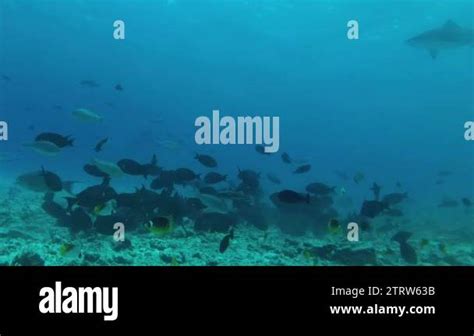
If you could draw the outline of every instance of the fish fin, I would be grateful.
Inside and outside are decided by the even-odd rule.
[[[156,166],[157,162],[157,159],[156,154],[153,154],[152,158],[150,163],[152,164],[150,165]]]
[[[110,182],[110,180],[111,180],[109,176],[105,177],[104,177],[102,182],[102,186],[108,186]]]
[[[77,201],[77,198],[73,197],[65,197],[66,200],[68,205],[67,210],[69,213],[72,209],[72,208]]]
[[[450,31],[460,29],[460,26],[453,21],[454,20],[450,20],[452,19],[448,20],[444,23],[443,28],[444,30],[448,30]]]
[[[438,54],[438,50],[434,49],[430,49],[429,52],[432,59],[435,60],[437,58]]]

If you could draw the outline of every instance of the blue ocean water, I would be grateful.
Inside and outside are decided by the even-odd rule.
[[[214,0],[61,1],[3,0],[0,4],[0,75],[0,119],[9,122],[9,140],[0,143],[2,182],[7,196],[19,175],[45,168],[66,180],[78,181],[73,194],[102,181],[84,173],[83,166],[96,158],[112,162],[127,158],[148,164],[155,153],[162,169],[188,168],[202,175],[214,170],[227,175],[230,183],[220,185],[221,191],[237,190],[239,169],[250,169],[259,173],[259,194],[252,195],[252,207],[265,216],[276,209],[269,196],[286,188],[303,194],[308,183],[319,182],[335,187],[334,207],[344,235],[347,216],[353,212],[359,214],[363,201],[375,198],[370,186],[375,182],[382,187],[381,194],[407,192],[408,198],[396,208],[404,212],[401,218],[376,217],[360,239],[365,249],[375,249],[380,264],[406,264],[390,237],[400,230],[412,233],[421,264],[468,264],[474,261],[474,252],[466,237],[474,237],[472,212],[462,199],[473,199],[473,167],[472,144],[464,139],[464,123],[473,119],[473,48],[469,46],[440,51],[434,60],[428,51],[407,46],[406,40],[428,30],[442,27],[449,19],[464,28],[472,28],[474,9],[473,1],[274,1]],[[214,108],[229,116],[278,116],[280,120],[280,150],[277,154],[263,155],[257,152],[254,145],[196,145],[194,121],[199,116],[210,116]],[[260,259],[247,255],[267,253],[260,249],[246,250],[253,227],[239,219],[235,239],[224,255],[215,250],[221,264],[256,264]],[[330,233],[312,234],[312,225],[326,228],[327,222],[311,224],[302,236],[283,232],[273,212],[267,220],[270,232],[282,241],[277,250],[285,249],[284,239],[294,239],[299,244],[322,246],[335,241]],[[75,137],[75,144],[53,157],[41,155],[24,146],[42,132],[54,132]],[[110,181],[117,192],[133,192],[136,187],[149,187],[153,177],[126,176]],[[19,213],[15,229],[24,224],[55,226],[54,220],[41,210],[42,197],[35,194],[40,224]],[[75,119],[71,113],[78,108],[88,108],[104,117],[101,123],[85,124]],[[187,246],[186,239],[170,237],[179,252],[187,255],[185,264],[196,264],[191,256],[198,252],[195,245]],[[209,169],[194,159],[196,153],[212,155],[219,163],[217,170]],[[301,245],[295,252],[294,262],[287,258],[270,264],[304,264],[306,247]],[[347,23],[356,19],[361,27],[359,40],[347,39]],[[115,20],[125,21],[125,40],[113,39]],[[195,194],[198,186],[191,184],[173,191],[184,197]],[[20,188],[15,193],[18,200],[14,205],[31,202],[30,194]],[[92,150],[97,142],[106,137],[110,138],[101,153]],[[312,164],[307,174],[293,174],[294,169],[303,164]],[[396,253],[380,261],[380,252],[390,246]],[[273,184],[265,177],[270,172],[283,182],[279,185]],[[377,226],[394,225],[393,231],[377,233]],[[295,162],[286,165],[280,157],[286,151]],[[426,239],[431,249],[418,251],[418,244]],[[40,246],[54,243],[37,233]],[[97,88],[80,85],[85,79],[97,82]],[[448,208],[438,206],[445,200],[456,201]],[[152,239],[144,235],[132,233],[135,240]],[[440,244],[447,245],[451,255],[443,255],[445,248],[437,249]],[[353,177],[360,172],[364,179],[357,184]],[[5,211],[12,214],[22,210],[12,206]],[[285,217],[285,227],[292,226],[291,217]],[[43,254],[46,264],[62,264],[56,260],[51,262]],[[71,237],[62,239],[76,242],[83,238]],[[200,236],[192,230],[192,222],[187,229],[190,234]],[[217,243],[224,236],[215,232]],[[131,258],[132,265],[142,263]],[[111,237],[96,237],[105,241]],[[341,237],[342,246],[348,242]]]

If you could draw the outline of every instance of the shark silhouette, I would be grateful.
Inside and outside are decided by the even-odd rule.
[[[432,58],[436,59],[440,50],[452,49],[467,46],[474,46],[474,30],[461,27],[451,20],[448,20],[442,27],[426,31],[407,40],[406,43],[410,46],[428,50]]]

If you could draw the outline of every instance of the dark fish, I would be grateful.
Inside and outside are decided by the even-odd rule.
[[[218,192],[215,188],[208,186],[198,189],[201,194],[216,195],[218,194]]]
[[[266,174],[267,179],[273,183],[278,185],[281,184],[281,180],[276,176],[272,174],[268,173],[269,174]]]
[[[346,181],[350,178],[349,177],[345,172],[339,171],[334,171],[334,174],[340,178],[341,179],[345,181]]]
[[[259,182],[260,174],[252,170],[240,170],[239,168],[238,177],[242,182],[245,186],[255,189],[259,187]]]
[[[218,173],[214,172],[209,172],[211,173],[207,173],[204,178],[204,182],[208,184],[215,184],[226,180],[227,176],[228,175],[222,175]]]
[[[180,169],[176,169],[174,173],[175,177],[175,183],[180,184],[184,184],[200,178],[198,174],[196,174],[191,170],[187,168],[178,168]]]
[[[438,206],[438,207],[443,208],[451,208],[456,207],[460,204],[455,200],[449,199],[445,199],[441,201],[441,202]]]
[[[136,176],[143,176],[146,178],[150,175],[155,176],[159,174],[160,170],[156,164],[157,162],[156,156],[155,154],[149,164],[141,164],[134,160],[128,159],[124,159],[120,160],[117,164],[124,173],[129,175]]]
[[[34,131],[36,129],[35,125],[30,125],[28,128],[29,131]]]
[[[80,85],[84,87],[95,88],[100,86],[96,81],[92,80],[82,80],[81,82],[80,80]]]
[[[292,162],[292,161],[288,153],[284,152],[285,153],[282,153],[281,157],[283,162],[289,164],[293,163]]]
[[[385,195],[382,199],[382,202],[386,203],[388,205],[395,205],[400,203],[405,199],[408,197],[406,192],[404,193],[393,193]]]
[[[472,206],[472,201],[468,198],[462,198],[462,200],[461,200],[464,206],[468,207]]]
[[[310,203],[310,198],[309,194],[304,194],[300,193],[290,190],[283,190],[278,193],[278,198],[281,202],[294,204],[295,203]]]
[[[170,217],[159,216],[155,216],[147,223],[147,227],[150,231],[150,232],[161,235],[166,234],[171,232],[173,228],[173,223]]]
[[[383,202],[372,200],[374,201],[364,201],[361,208],[360,213],[360,215],[370,218],[373,218],[380,214],[385,210],[387,209],[387,204]]]
[[[87,213],[83,209],[79,207],[80,208],[75,208],[71,213],[68,220],[68,224],[70,225],[70,230],[75,233],[81,231],[85,231],[89,230],[93,228],[93,223],[91,219]]]
[[[109,138],[105,138],[101,140],[96,144],[95,149],[96,152],[100,152],[101,151],[103,146],[107,143],[108,139]]]
[[[110,178],[106,177],[103,181],[102,184],[90,187],[86,189],[81,192],[75,197],[66,197],[68,204],[68,209],[71,209],[74,204],[84,207],[89,208],[93,208],[99,205],[102,205],[113,199],[117,198],[117,194],[113,188],[109,186]]]
[[[373,192],[374,196],[374,198],[377,202],[380,198],[380,196],[381,186],[374,182],[372,187],[369,189]]]
[[[115,90],[119,91],[123,91],[123,88],[121,84],[117,84],[116,86],[115,84]]]
[[[311,170],[311,166],[310,164],[307,164],[303,165],[297,168],[293,173],[296,174],[302,174],[310,171]]]
[[[358,172],[354,175],[353,180],[356,184],[358,184],[364,180],[365,178],[364,174],[362,172]]]
[[[35,139],[35,141],[47,141],[55,144],[57,147],[62,148],[69,146],[71,146],[72,148],[75,139],[69,137],[72,137],[70,136],[63,136],[56,133],[46,132],[38,135]]]
[[[196,154],[195,159],[196,159],[203,165],[209,168],[213,168],[217,167],[217,161],[212,157],[208,155],[204,155]]]
[[[60,111],[64,108],[60,105],[53,105],[52,108],[57,111]]]
[[[231,228],[230,232],[225,236],[224,237],[220,243],[219,249],[220,253],[223,253],[227,250],[228,246],[229,248],[230,240],[234,238],[234,230],[235,229]]]
[[[225,214],[213,212],[207,212],[199,216],[195,221],[194,228],[196,231],[213,232],[228,233],[231,228],[237,225],[238,219],[235,215],[229,214]]]
[[[394,209],[387,209],[382,213],[385,215],[391,217],[402,217],[404,215],[402,211],[400,209],[396,209],[392,208]]]
[[[68,214],[66,210],[61,205],[54,201],[54,194],[50,193],[48,193],[45,197],[44,201],[42,205],[42,209],[49,215],[54,218],[58,221],[58,223],[64,224],[68,217]]]
[[[407,242],[407,241],[412,235],[412,233],[411,232],[403,231],[399,231],[390,239],[399,243],[403,243]]]
[[[6,75],[1,75],[1,79],[4,81],[8,82],[11,81],[11,77],[10,77]]]
[[[321,183],[312,183],[307,186],[306,187],[306,191],[313,194],[320,195],[327,195],[332,193],[335,191],[335,187],[331,187],[325,184]]]
[[[150,188],[154,190],[159,189],[166,188],[170,189],[173,188],[175,181],[175,171],[171,170],[162,170],[159,176],[151,182]]]
[[[83,170],[88,174],[95,177],[105,178],[110,176],[106,173],[100,170],[96,165],[91,164],[87,164],[83,166]]]
[[[53,191],[54,192],[58,192],[62,190],[63,189],[63,185],[61,180],[59,176],[52,172],[48,171],[46,171],[43,166],[42,169],[42,175],[44,179],[45,183],[49,190]]]
[[[396,187],[398,188],[401,188],[402,187],[401,183],[397,181],[396,183]]]
[[[186,199],[186,206],[190,208],[191,209],[198,211],[204,210],[204,209],[208,207],[198,198],[193,197]]]
[[[416,264],[417,262],[417,254],[415,250],[407,241],[411,236],[411,232],[401,231],[399,232],[393,236],[391,240],[395,241],[399,244],[401,257],[407,262],[411,264]]]
[[[447,177],[452,175],[452,173],[453,172],[449,171],[443,170],[445,171],[440,171],[438,174],[438,176],[443,177]]]
[[[255,148],[258,153],[265,155],[269,155],[272,153],[269,153],[265,152],[265,147],[262,145],[256,145]]]
[[[145,172],[143,168],[143,165],[134,160],[130,159],[123,159],[119,161],[118,160],[117,164],[124,173],[129,175],[138,176],[145,175]]]

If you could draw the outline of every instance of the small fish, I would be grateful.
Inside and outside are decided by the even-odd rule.
[[[75,245],[71,243],[65,243],[61,245],[59,249],[59,254],[62,256],[64,256],[70,252],[75,248]]]
[[[109,176],[112,177],[119,177],[123,175],[123,171],[122,170],[117,164],[110,162],[97,159],[93,159],[93,165],[95,165],[101,171],[105,173]]]
[[[429,245],[429,240],[427,239],[421,239],[420,242],[420,248],[423,248]]]
[[[364,201],[361,208],[360,213],[360,215],[370,218],[373,218],[377,216],[387,209],[387,204],[382,202],[373,200],[374,201]]]
[[[269,173],[267,174],[266,175],[267,179],[271,182],[278,185],[281,184],[281,180],[276,176],[270,173]]]
[[[93,214],[97,216],[98,215],[106,208],[106,204],[104,203],[102,204],[96,205],[93,210]]]
[[[74,110],[72,113],[74,117],[83,122],[95,123],[103,121],[103,117],[98,114],[97,113],[87,109],[81,108]]]
[[[447,177],[452,175],[453,173],[450,171],[445,170],[438,172],[438,176],[441,177]]]
[[[87,164],[83,166],[83,170],[89,175],[102,178],[109,177],[109,175],[100,170],[96,165],[91,164]]]
[[[1,75],[1,77],[0,77],[3,81],[7,82],[11,81],[11,77],[10,77],[6,75]]]
[[[358,184],[364,180],[365,178],[364,174],[362,172],[358,172],[354,175],[353,180],[356,184]]]
[[[314,252],[310,249],[304,249],[302,254],[304,258],[310,261],[313,261],[316,257]]]
[[[231,228],[229,233],[225,236],[224,237],[220,243],[219,249],[220,253],[224,253],[226,251],[230,244],[230,240],[234,239],[234,230],[235,229]]]
[[[70,136],[65,136],[55,133],[50,132],[46,132],[38,135],[35,139],[36,142],[43,141],[47,141],[55,144],[57,147],[62,148],[69,146],[72,147],[75,139],[69,137],[72,137]]]
[[[174,227],[174,221],[172,217],[173,216],[157,216],[148,222],[146,226],[151,233],[161,236],[168,234],[172,232]]]
[[[211,173],[207,173],[204,178],[204,182],[208,184],[216,184],[226,180],[227,176],[228,175],[222,175],[218,173],[214,172],[209,172]]]
[[[459,205],[458,201],[446,198],[447,199],[443,199],[438,206],[438,207],[443,208],[453,208],[458,206]]]
[[[371,188],[369,189],[373,192],[374,196],[374,198],[377,202],[379,200],[380,196],[381,186],[374,182]]]
[[[309,194],[303,194],[290,190],[282,190],[284,191],[280,191],[277,195],[278,198],[281,202],[293,204],[298,203],[305,203],[309,204],[310,202],[310,198]]]
[[[123,91],[123,88],[121,84],[118,84],[114,86],[115,90],[119,91]]]
[[[446,254],[447,252],[447,247],[445,243],[439,243],[438,248],[441,253]]]
[[[58,192],[62,190],[63,189],[63,185],[61,180],[59,176],[54,173],[47,171],[42,166],[42,175],[45,181],[46,186],[52,191],[54,192]]]
[[[95,149],[95,151],[98,152],[102,151],[102,147],[107,143],[108,139],[109,138],[105,138],[101,140],[96,144]]]
[[[349,177],[345,172],[339,171],[334,171],[334,174],[344,181],[346,181],[350,178]]]
[[[467,207],[471,207],[472,205],[472,201],[468,198],[462,198],[462,200],[461,200],[464,206]]]
[[[255,147],[256,151],[260,154],[266,155],[270,155],[272,153],[268,153],[265,151],[265,147],[262,145],[256,145]]]
[[[27,143],[23,144],[24,147],[28,147],[33,149],[35,151],[40,154],[48,156],[54,156],[60,153],[62,149],[53,143],[48,141],[36,141],[32,143]]]
[[[395,185],[397,188],[402,188],[402,184],[401,183],[397,181]]]
[[[290,157],[288,153],[284,152],[285,153],[282,153],[281,157],[283,162],[287,164],[291,164],[292,163],[292,159]]]
[[[406,241],[411,237],[412,233],[404,231],[400,231],[391,238],[392,241],[397,241],[395,242],[399,243],[401,257],[408,263],[412,264],[416,264],[418,259],[415,249]]]
[[[389,216],[392,217],[402,217],[403,215],[403,214],[402,210],[393,208],[389,209],[384,210],[383,215]]]
[[[311,170],[311,166],[310,164],[307,164],[303,165],[297,168],[293,173],[294,174],[303,174],[309,172]]]
[[[209,168],[213,168],[217,167],[217,161],[212,157],[208,155],[204,155],[196,154],[195,159],[197,160],[203,165]]]
[[[306,191],[313,194],[320,196],[328,195],[334,193],[336,187],[331,187],[325,184],[316,182],[310,184],[306,186]]]
[[[92,80],[81,80],[80,83],[81,86],[84,87],[95,88],[100,86],[96,81]]]
[[[334,219],[330,219],[328,223],[328,230],[330,234],[337,234],[341,233],[342,229],[340,222],[336,219],[332,218]]]
[[[179,168],[174,171],[175,183],[180,184],[185,184],[193,181],[197,179],[200,179],[200,175],[195,173],[195,172],[190,169],[186,168]]]
[[[386,195],[382,198],[382,202],[386,203],[388,205],[395,205],[400,203],[407,198],[408,198],[408,194],[406,192],[404,193],[391,193]]]

